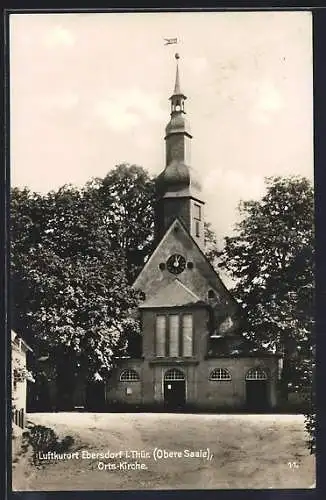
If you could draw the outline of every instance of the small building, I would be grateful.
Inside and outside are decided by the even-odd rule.
[[[105,401],[110,405],[127,405],[131,407],[165,407],[172,410],[179,408],[208,409],[246,409],[251,411],[268,410],[278,405],[277,385],[281,367],[280,356],[262,348],[253,352],[249,347],[242,329],[242,310],[206,257],[204,236],[205,204],[199,177],[191,164],[190,151],[192,137],[186,115],[185,96],[180,87],[179,69],[177,60],[174,91],[170,99],[171,107],[170,120],[165,130],[166,166],[156,180],[158,199],[155,227],[156,247],[134,283],[134,288],[142,291],[143,300],[139,305],[142,329],[142,354],[140,358],[121,360],[106,386]]]
[[[11,341],[12,363],[12,416],[13,422],[21,428],[25,427],[26,402],[27,398],[27,381],[35,381],[27,368],[27,352],[32,350],[22,338],[15,332],[11,329]]]

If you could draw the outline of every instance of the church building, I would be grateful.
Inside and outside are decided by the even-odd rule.
[[[155,216],[156,225],[155,229],[156,247],[134,283],[134,288],[142,291],[143,300],[139,305],[142,329],[142,357],[138,359],[128,358],[121,360],[106,385],[105,398],[107,407],[118,405],[143,408],[159,407],[174,410],[181,408],[212,410],[228,409],[267,410],[276,407],[278,403],[277,385],[280,376],[281,360],[280,355],[262,350],[251,352],[242,333],[241,307],[227,289],[205,255],[204,238],[205,203],[200,181],[191,163],[190,152],[192,137],[186,115],[186,97],[181,88],[179,74],[179,55],[176,54],[176,74],[174,90],[170,100],[170,120],[165,129],[166,161],[165,167],[155,180],[159,199]]]

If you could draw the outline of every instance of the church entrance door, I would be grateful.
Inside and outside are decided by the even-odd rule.
[[[89,382],[86,387],[86,404],[87,410],[94,411],[102,411],[105,406],[105,386],[103,382]]]
[[[247,409],[250,411],[264,411],[268,409],[269,405],[269,382],[268,377],[266,371],[260,368],[252,368],[247,372],[246,379],[246,395]]]
[[[267,381],[261,380],[251,380],[246,382],[247,406],[247,410],[258,411],[263,411],[268,409],[268,386]]]
[[[165,407],[170,410],[176,410],[181,409],[185,406],[186,400],[186,384],[185,377],[181,370],[173,369],[166,372],[164,378],[164,399]]]

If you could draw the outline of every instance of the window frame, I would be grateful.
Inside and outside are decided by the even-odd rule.
[[[173,312],[160,312],[155,315],[155,331],[154,348],[154,352],[155,358],[159,359],[164,357],[173,359],[180,358],[186,358],[188,359],[194,357],[194,336],[194,316],[192,312],[186,312],[182,311],[177,313]],[[189,314],[192,318],[192,354],[185,356],[184,353],[183,330],[183,317]],[[178,352],[177,356],[170,356],[170,343],[171,337],[170,320],[171,316],[178,316],[178,329],[177,333],[178,337]],[[158,333],[157,324],[157,318],[160,316],[165,317],[165,340],[164,355],[157,355],[157,337]]]
[[[163,358],[167,356],[168,336],[168,323],[166,314],[162,313],[159,313],[155,315],[155,330],[154,347],[155,357],[158,358]],[[164,317],[164,345],[162,350],[163,354],[161,355],[158,354],[158,317]]]
[[[180,313],[169,313],[168,315],[168,319],[167,324],[168,332],[166,350],[167,357],[173,358],[177,358],[180,357],[181,346],[180,343],[181,338],[180,337],[180,327],[181,323],[180,318]],[[171,334],[172,326],[171,328],[172,318],[177,318],[176,332],[177,350],[177,354],[175,355],[171,355],[171,340],[172,336]]]
[[[194,217],[193,215],[194,220],[199,221],[203,220],[202,219],[202,206],[199,204],[194,202],[193,207],[194,205]],[[197,209],[198,209],[198,218],[196,213]]]
[[[140,382],[140,377],[139,373],[135,370],[133,369],[123,369],[120,374],[119,379],[120,382],[126,382],[130,383],[135,382]],[[128,373],[129,375],[132,373],[136,375],[138,377],[136,378],[132,378],[128,377],[127,379],[123,378],[122,378],[125,373]]]
[[[217,382],[232,381],[232,376],[230,370],[226,368],[217,367],[217,368],[212,369],[209,375],[209,381]],[[219,373],[219,376],[215,378],[215,376],[213,379],[214,373]],[[223,373],[227,375],[226,377],[223,376],[222,378],[221,374]]]
[[[259,367],[251,367],[246,373],[245,380],[248,381],[265,381],[269,380],[269,377],[267,372],[266,369]],[[252,376],[251,373],[255,373],[255,377]],[[263,376],[258,376],[256,375],[259,374]]]
[[[175,368],[170,368],[165,371],[164,376],[163,378],[164,382],[173,381],[185,381],[186,379],[184,372],[182,370]],[[174,375],[173,377],[169,377],[169,374]],[[177,377],[175,376],[176,374],[177,376]]]
[[[180,329],[180,339],[181,337],[180,347],[181,357],[188,358],[190,358],[194,356],[194,318],[193,313],[189,313],[189,312],[185,313],[185,312],[181,314]],[[184,318],[188,315],[191,319],[191,354],[189,355],[185,355],[184,350],[184,344],[185,346],[184,338],[185,334],[184,329]]]
[[[195,225],[195,235],[196,237],[200,237],[200,221],[196,219],[194,219]]]

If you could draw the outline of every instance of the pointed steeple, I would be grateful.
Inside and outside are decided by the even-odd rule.
[[[179,62],[180,57],[178,53],[176,53],[175,58],[177,62],[176,67],[176,75],[175,82],[174,91],[171,97],[170,96],[171,106],[171,115],[175,113],[179,113],[177,114],[184,113],[185,115],[184,103],[187,98],[181,90],[180,86],[179,65],[178,60]]]
[[[177,61],[176,70],[176,75],[174,91],[174,95],[180,95],[182,94],[180,90],[180,83],[179,70],[178,59],[180,58],[179,54],[175,54],[175,57]]]

